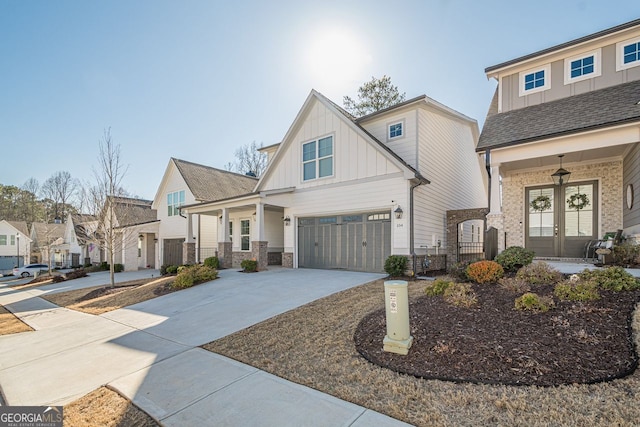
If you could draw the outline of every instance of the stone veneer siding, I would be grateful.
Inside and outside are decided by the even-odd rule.
[[[232,255],[232,242],[218,242],[218,254],[220,261],[220,266],[224,268],[232,268],[233,264]]]
[[[488,226],[493,226],[499,230],[499,246],[500,250],[504,249],[504,232],[506,232],[506,246],[524,246],[525,208],[525,187],[552,184],[551,175],[558,167],[549,169],[530,172],[511,172],[502,180],[503,192],[502,208],[503,212],[502,219],[490,214],[487,218]],[[606,162],[581,165],[572,165],[566,168],[571,172],[570,184],[583,181],[598,180],[599,205],[599,238],[607,231],[615,231],[623,226],[623,165],[621,161]]]
[[[183,245],[183,265],[190,264],[195,264],[196,262],[196,247],[195,243],[190,243],[184,242]]]
[[[294,262],[293,253],[291,252],[283,252],[282,255],[282,266],[286,268],[293,268],[294,265],[293,260]]]

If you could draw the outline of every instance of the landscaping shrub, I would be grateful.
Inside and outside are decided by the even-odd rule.
[[[407,269],[408,259],[406,256],[398,255],[390,255],[385,262],[384,269],[387,274],[392,277],[399,277],[404,276],[406,269]]]
[[[524,294],[520,297],[515,300],[515,308],[519,310],[538,312],[546,312],[555,305],[552,298],[544,296],[542,297],[534,293],[529,292]]]
[[[516,274],[516,278],[522,279],[533,285],[544,284],[553,284],[562,280],[563,276],[559,271],[548,264],[544,262],[537,262],[525,266],[519,269]]]
[[[640,289],[640,285],[637,279],[621,267],[617,266],[602,268],[604,269],[590,270],[586,269],[579,274],[580,278],[585,281],[594,281],[600,289],[603,289],[615,291],[623,291]]]
[[[466,273],[467,268],[471,263],[471,261],[462,261],[464,262],[459,262],[452,265],[449,270],[448,273],[452,278],[459,281],[466,282],[470,280]]]
[[[452,283],[444,290],[443,297],[447,303],[457,306],[469,308],[477,303],[477,297],[469,284],[463,283]]]
[[[124,271],[124,265],[119,263],[115,263],[114,266],[114,272],[117,273]]]
[[[253,272],[257,271],[257,261],[253,259],[246,259],[241,262],[241,266],[244,272]]]
[[[437,279],[425,287],[425,293],[429,296],[434,296],[443,295],[446,289],[454,283],[443,279]]]
[[[613,263],[617,265],[626,266],[634,265],[638,264],[639,259],[640,255],[640,245],[625,243],[626,244],[618,245],[614,246],[612,250],[613,259]]]
[[[479,261],[468,265],[466,272],[467,276],[472,280],[480,284],[491,283],[495,283],[504,275],[504,271],[500,264],[494,261]]]
[[[100,265],[100,269],[103,271],[107,271],[110,270],[110,265],[105,261],[103,261]]]
[[[178,266],[172,265],[168,265],[165,269],[166,274],[172,275],[173,274],[177,274],[178,270]]]
[[[525,280],[517,277],[511,278],[503,277],[497,282],[501,288],[516,294],[522,294],[530,291],[529,283]]]
[[[87,273],[85,269],[79,269],[75,270],[65,274],[64,277],[65,280],[70,280],[88,276],[87,275]]]
[[[219,268],[219,261],[218,257],[214,256],[213,257],[209,257],[204,260],[204,265],[212,268],[217,269]]]
[[[494,260],[499,263],[506,272],[514,272],[524,266],[531,264],[535,255],[536,254],[532,251],[519,246],[511,246],[499,254]]]
[[[173,288],[178,289],[184,289],[200,283],[213,280],[217,278],[218,274],[217,270],[211,267],[203,265],[197,265],[193,266],[182,266],[181,269],[172,285]]]
[[[596,283],[592,281],[580,281],[574,282],[570,281],[566,281],[556,285],[554,291],[554,295],[561,300],[570,301],[588,301],[600,299],[600,295],[598,291],[598,287]]]

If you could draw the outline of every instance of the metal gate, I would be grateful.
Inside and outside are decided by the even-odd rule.
[[[384,268],[384,262],[391,252],[391,228],[390,213],[363,214],[308,218],[300,218],[298,225],[298,267],[333,269],[342,269],[360,271],[382,272]]]
[[[180,239],[163,239],[163,265],[183,265],[183,244],[185,240],[184,238]]]

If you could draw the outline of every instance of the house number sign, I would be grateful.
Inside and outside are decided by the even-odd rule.
[[[397,291],[395,290],[391,290],[390,289],[389,296],[390,313],[395,314],[398,312],[397,297]]]

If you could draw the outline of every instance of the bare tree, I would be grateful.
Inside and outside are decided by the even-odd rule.
[[[98,168],[94,169],[95,185],[86,190],[86,194],[89,198],[88,204],[95,209],[98,222],[98,232],[100,236],[97,242],[106,252],[110,269],[110,284],[112,288],[115,284],[114,271],[115,263],[115,252],[121,237],[117,222],[116,213],[117,206],[114,202],[116,198],[125,196],[122,185],[122,181],[128,169],[122,162],[120,146],[113,143],[110,128],[104,131],[103,137],[99,142]]]
[[[257,145],[255,141],[251,143],[243,146],[237,149],[235,153],[236,160],[234,163],[228,162],[225,169],[236,172],[249,175],[252,174],[259,178],[267,167],[267,155],[259,151],[263,144]]]
[[[69,206],[71,206],[71,202],[76,194],[78,187],[78,181],[72,177],[70,173],[66,171],[60,171],[55,173],[43,183],[41,191],[43,198],[51,200],[55,202],[55,216],[64,220],[69,212]]]

